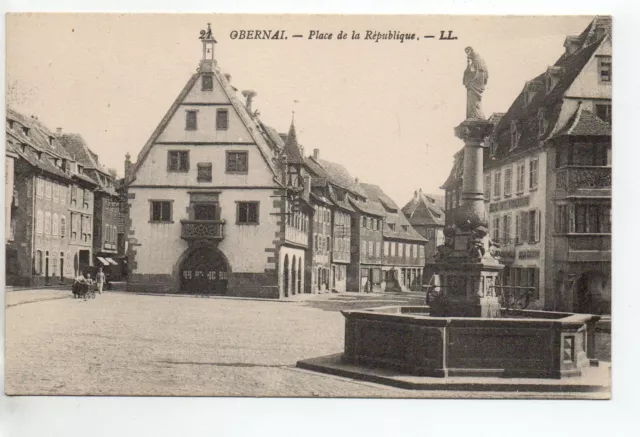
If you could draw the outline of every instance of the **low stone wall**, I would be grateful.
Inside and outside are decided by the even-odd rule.
[[[591,364],[586,350],[595,348],[594,326],[599,317],[590,315],[526,311],[520,315],[528,318],[492,318],[429,317],[429,307],[386,307],[373,310],[355,311],[342,311],[346,319],[344,361],[355,364],[389,367],[414,375],[443,377],[450,376],[492,376],[557,378],[581,374],[581,368]]]

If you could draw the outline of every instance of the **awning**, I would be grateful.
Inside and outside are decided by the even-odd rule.
[[[101,257],[97,257],[97,258],[102,264],[106,266],[110,265],[110,264],[106,259]]]
[[[111,258],[107,257],[106,260],[109,263],[113,265],[118,265],[118,263]]]

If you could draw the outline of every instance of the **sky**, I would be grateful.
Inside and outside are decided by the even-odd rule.
[[[585,16],[502,17],[494,16],[400,16],[160,14],[11,14],[7,16],[7,71],[8,101],[17,111],[36,116],[52,130],[61,126],[64,132],[79,132],[104,165],[123,174],[125,153],[129,152],[134,159],[199,64],[203,52],[198,33],[210,22],[217,41],[215,56],[222,71],[231,74],[231,82],[238,90],[251,89],[257,92],[252,108],[259,110],[261,119],[281,132],[287,132],[294,111],[298,139],[308,156],[319,148],[321,158],[343,164],[359,181],[377,184],[402,207],[418,189],[442,196],[441,186],[447,178],[455,152],[463,146],[452,130],[465,119],[466,91],[461,82],[466,63],[465,46],[471,46],[486,60],[490,78],[483,97],[484,115],[506,111],[527,81],[542,72],[562,54],[565,36],[579,34],[593,18]],[[232,30],[283,29],[289,39],[277,41],[231,39]],[[364,39],[366,31],[414,33],[420,38],[412,41],[384,40],[377,42]],[[307,39],[313,31],[333,34],[332,39]],[[444,29],[458,39],[442,41],[437,38]],[[341,29],[350,37],[344,41],[336,38]],[[350,38],[354,30],[362,36],[358,41]]]

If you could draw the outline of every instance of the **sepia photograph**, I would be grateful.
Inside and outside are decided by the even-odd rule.
[[[6,14],[4,388],[7,396],[142,396],[340,398],[611,399],[612,241],[612,18],[608,15],[325,15],[12,13]]]

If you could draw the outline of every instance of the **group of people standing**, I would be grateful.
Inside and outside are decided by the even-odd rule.
[[[102,294],[103,289],[106,282],[106,277],[101,266],[96,274],[95,282],[92,278],[90,272],[87,272],[85,276],[79,276],[74,280],[79,283],[84,283],[90,285],[97,285],[97,290],[99,294]]]

